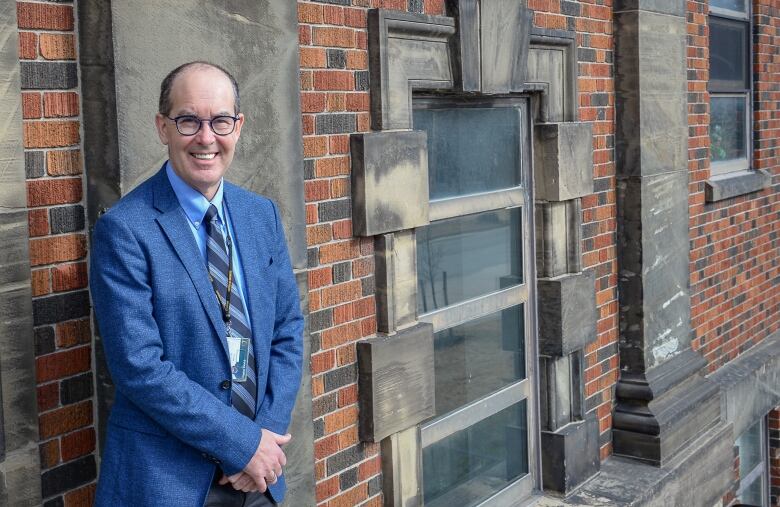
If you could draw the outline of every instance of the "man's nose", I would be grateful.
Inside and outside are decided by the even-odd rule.
[[[201,124],[200,128],[196,134],[195,139],[198,144],[205,145],[209,145],[213,143],[215,139],[215,135],[211,128],[209,120],[201,120]]]

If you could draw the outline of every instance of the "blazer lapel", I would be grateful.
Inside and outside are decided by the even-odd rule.
[[[225,328],[212,286],[209,281],[206,265],[199,252],[197,244],[187,221],[163,168],[157,175],[154,196],[154,206],[163,213],[156,219],[173,246],[177,254],[188,273],[204,308],[218,336],[226,354],[229,354],[225,334]]]

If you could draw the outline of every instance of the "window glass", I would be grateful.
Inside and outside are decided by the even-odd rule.
[[[418,313],[425,313],[469,299],[522,283],[522,243],[521,208],[512,208],[475,214],[438,221],[417,230],[416,238],[417,242]]]
[[[441,415],[493,392],[525,377],[524,306],[519,305],[436,333],[434,338],[435,376],[435,393],[436,415]]]
[[[747,107],[745,96],[723,96],[713,95],[710,100],[711,114],[710,132],[711,146],[711,161],[718,162],[739,159],[743,159],[747,157],[746,137]]]
[[[428,153],[429,193],[432,200],[520,186],[520,114],[517,108],[504,107],[492,108],[461,107],[448,109],[415,109],[413,115],[414,129],[427,131]]]
[[[709,4],[710,8],[718,8],[730,10],[740,12],[747,12],[746,0],[710,0]]]
[[[763,449],[765,445],[764,434],[764,427],[761,420],[742,433],[735,443],[738,448],[740,482],[739,486],[738,499],[742,503],[750,505],[763,505],[764,476],[766,472]]]
[[[709,30],[710,34],[710,81],[728,82],[730,89],[739,90],[744,90],[749,88],[747,59],[748,55],[748,24],[744,22],[733,21],[710,16]],[[712,82],[710,88],[713,89]]]
[[[449,436],[423,449],[423,502],[426,507],[471,507],[528,473],[528,435],[526,411],[526,401],[524,400],[485,419],[466,429]]]

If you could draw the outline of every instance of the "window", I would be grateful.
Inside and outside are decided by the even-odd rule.
[[[766,417],[756,423],[737,438],[736,445],[738,449],[739,465],[739,486],[737,492],[737,502],[747,505],[764,506],[769,505],[768,494],[767,453],[768,445],[767,436]]]
[[[746,0],[711,0],[709,22],[709,53],[710,75],[708,87],[710,98],[711,174],[715,176],[749,169],[751,157],[751,75],[750,71],[751,49],[750,8]]]
[[[418,300],[418,319],[434,325],[435,416],[422,424],[423,501],[426,507],[497,505],[529,495],[536,485],[537,468],[534,404],[534,380],[533,291],[533,255],[530,223],[533,204],[530,197],[528,106],[526,99],[454,100],[439,98],[416,98],[412,117],[415,129],[427,131],[431,225],[416,229]]]

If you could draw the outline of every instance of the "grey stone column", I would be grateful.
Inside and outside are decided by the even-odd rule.
[[[0,255],[2,259],[0,266],[0,506],[31,506],[40,504],[41,496],[35,373],[30,272],[28,245],[28,227],[22,130],[20,71],[17,49],[18,42],[15,1],[3,0],[0,4]]]
[[[621,376],[617,384],[613,439],[615,454],[635,457],[656,465],[662,465],[695,438],[720,421],[717,388],[699,373],[705,362],[690,346],[692,332],[690,322],[687,141],[688,137],[687,104],[686,24],[684,3],[658,0],[620,0],[615,5],[616,44],[616,136]]]
[[[88,216],[92,225],[102,209],[108,207],[160,168],[168,153],[158,140],[154,125],[160,82],[170,70],[190,60],[209,60],[233,72],[241,88],[241,110],[247,118],[234,160],[226,177],[233,182],[276,200],[281,211],[303,308],[307,312],[306,240],[305,233],[301,123],[299,95],[297,4],[272,0],[248,0],[203,2],[198,0],[125,2],[101,0],[79,0],[78,7],[84,126],[84,147],[88,192]],[[290,428],[295,437],[287,450],[290,459],[287,473],[289,490],[288,505],[314,505],[314,468],[308,333],[305,340],[304,377]],[[102,439],[113,394],[111,381],[101,354],[100,338],[95,338],[99,433]]]

